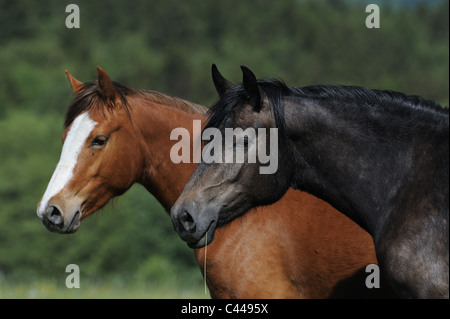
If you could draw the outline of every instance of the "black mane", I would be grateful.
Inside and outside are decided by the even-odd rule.
[[[273,108],[277,127],[284,129],[284,114],[282,106],[282,101],[285,97],[289,97],[301,99],[308,99],[320,102],[325,102],[330,105],[341,106],[345,104],[358,107],[365,106],[383,105],[386,111],[395,111],[401,108],[400,113],[409,113],[415,110],[424,111],[418,113],[439,114],[447,115],[447,122],[449,112],[448,107],[444,108],[433,100],[427,100],[415,95],[407,95],[403,93],[392,91],[371,89],[355,86],[338,86],[318,85],[299,88],[289,87],[282,80],[271,80],[259,80],[258,84],[261,89],[269,100]],[[232,114],[248,102],[244,88],[242,84],[238,84],[226,92],[216,104],[212,106],[208,112],[209,118],[206,127],[218,127],[224,122],[226,118]]]
[[[434,101],[424,99],[416,95],[407,95],[403,93],[387,90],[370,89],[356,86],[331,86],[317,85],[300,88],[290,88],[294,93],[301,97],[306,98],[325,100],[327,101],[332,100],[338,103],[346,102],[371,105],[379,104],[396,105],[417,109],[421,109],[448,114],[448,108],[444,108]]]

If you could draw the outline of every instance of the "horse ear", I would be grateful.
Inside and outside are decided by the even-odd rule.
[[[84,90],[84,84],[80,81],[76,79],[70,74],[68,70],[65,70],[65,73],[68,80],[74,93],[77,94]]]
[[[233,87],[233,83],[228,80],[224,78],[218,70],[216,65],[212,63],[212,76],[215,87],[220,97],[228,90]]]
[[[252,105],[255,112],[260,112],[261,108],[261,93],[255,76],[251,70],[244,66],[240,66],[243,73],[243,82],[244,88],[247,93],[249,98],[250,98],[250,104]]]
[[[102,96],[107,99],[114,101],[116,96],[116,90],[110,78],[106,72],[106,71],[101,68],[101,67],[97,66],[98,80],[99,91]]]

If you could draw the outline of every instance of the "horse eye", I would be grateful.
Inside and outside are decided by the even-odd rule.
[[[243,143],[244,148],[248,148],[248,136],[244,136]]]
[[[109,138],[103,135],[98,135],[92,140],[91,145],[92,146],[104,146],[107,142]]]
[[[239,145],[240,145],[244,148],[248,148],[249,141],[248,140],[248,136],[244,136],[242,140],[239,143],[238,141]],[[236,143],[235,141],[233,144],[233,148],[235,148],[237,144]]]

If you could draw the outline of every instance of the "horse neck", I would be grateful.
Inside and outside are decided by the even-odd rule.
[[[193,120],[204,120],[200,106],[192,104],[198,112],[191,110],[183,110],[174,106],[150,101],[145,99],[140,99],[140,102],[132,104],[132,122],[137,126],[142,138],[141,147],[143,151],[143,158],[144,166],[142,170],[141,178],[137,182],[143,185],[148,191],[154,195],[168,212],[182,191],[187,181],[195,168],[196,163],[173,163],[170,158],[170,152],[171,148],[176,141],[170,141],[170,134],[173,129],[181,127],[185,128],[189,131],[191,140],[191,146],[194,138],[193,125]]]
[[[403,141],[395,135],[395,129],[388,126],[380,126],[379,119],[367,115],[355,114],[356,110],[342,104],[338,110],[329,104],[309,101],[288,101],[285,105],[285,113],[287,133],[294,155],[294,174],[292,186],[307,191],[328,202],[356,222],[374,236],[379,232],[388,216],[392,204],[391,200],[395,196],[402,181],[408,178],[408,174],[414,154],[411,143]]]

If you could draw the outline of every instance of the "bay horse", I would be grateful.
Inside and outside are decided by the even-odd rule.
[[[169,139],[172,129],[182,127],[190,131],[192,140],[196,139],[193,129],[193,120],[206,120],[206,107],[155,92],[129,88],[119,83],[111,81],[107,73],[99,67],[97,81],[82,83],[65,71],[75,96],[66,113],[62,137],[63,145],[60,159],[47,188],[37,207],[37,214],[48,230],[65,234],[77,231],[82,220],[101,208],[112,198],[126,192],[133,183],[140,183],[157,199],[168,213],[197,164],[193,163],[174,163],[168,158],[173,142]],[[367,289],[364,284],[367,275],[364,271],[366,265],[377,263],[372,240],[366,232],[326,203],[304,192],[290,190],[277,204],[258,208],[218,230],[214,242],[207,247],[206,280],[212,298],[309,298],[390,296],[382,289]],[[193,250],[203,273],[205,253],[203,248]],[[340,230],[345,230],[346,236],[339,236]],[[294,220],[297,213],[303,220]]]
[[[255,145],[260,146],[259,140],[268,141],[268,131],[260,128],[276,128],[278,140],[276,150],[278,159],[277,170],[272,174],[261,174],[262,161],[228,164],[202,161],[197,167],[171,211],[172,221],[181,238],[190,242],[202,241],[206,230],[209,237],[217,226],[223,225],[252,208],[276,202],[290,187],[308,192],[326,201],[353,220],[370,233],[373,238],[381,271],[399,296],[410,298],[449,298],[449,284],[449,111],[436,103],[416,96],[407,96],[401,93],[346,86],[314,86],[299,88],[289,87],[279,80],[257,80],[252,71],[242,66],[243,82],[236,85],[225,79],[213,64],[213,80],[221,98],[212,108],[206,128],[215,128],[222,132],[228,129],[240,128],[232,148],[241,142],[247,156]],[[288,218],[295,224],[304,217],[297,214]],[[244,133],[249,129],[258,129],[258,136]],[[349,236],[342,229],[341,236]]]

